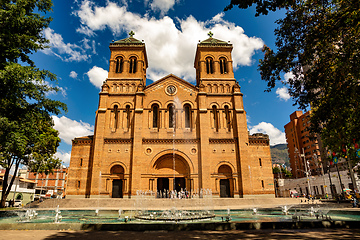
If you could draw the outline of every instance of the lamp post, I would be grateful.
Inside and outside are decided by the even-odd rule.
[[[333,188],[332,187],[332,183],[330,171],[330,165],[328,161],[327,165],[327,169],[330,183],[330,190],[332,198],[334,198]]]
[[[309,175],[308,166],[309,162],[307,161],[306,161],[304,152],[304,148],[303,150],[302,148],[303,154],[300,154],[297,148],[295,148],[295,153],[297,153],[297,155],[298,153],[300,160],[302,156],[303,157],[305,168],[305,172],[307,180],[307,183],[310,196],[311,195],[313,195],[312,192],[309,179]]]
[[[313,159],[315,163],[318,168],[320,167],[320,172],[323,178],[324,183],[325,193],[327,193],[327,187],[325,179],[323,167],[322,162],[321,164],[319,160],[318,162],[318,157],[316,153],[313,154]]]

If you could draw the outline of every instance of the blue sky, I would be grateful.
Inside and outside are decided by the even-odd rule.
[[[223,9],[229,1],[199,0],[195,1],[183,0],[65,0],[54,0],[53,12],[47,14],[54,19],[43,33],[50,41],[49,48],[31,55],[38,68],[49,70],[57,75],[59,87],[63,90],[56,94],[50,94],[51,98],[60,100],[68,105],[68,112],[54,117],[55,127],[59,132],[62,140],[57,155],[68,166],[71,152],[71,138],[93,134],[93,132],[100,88],[107,75],[110,54],[109,45],[110,41],[126,38],[131,30],[135,32],[134,38],[145,41],[149,63],[147,71],[147,85],[171,73],[195,84],[195,71],[193,67],[196,46],[199,40],[207,40],[209,31],[215,33],[213,37],[233,44],[233,57],[235,69],[235,77],[240,84],[248,119],[248,126],[250,133],[261,132],[268,134],[272,144],[285,143],[284,125],[289,122],[289,115],[296,110],[283,85],[278,85],[271,93],[265,92],[266,82],[262,81],[258,69],[258,61],[263,55],[261,49],[264,44],[274,49],[275,43],[274,29],[277,27],[274,21],[284,16],[282,12],[272,13],[267,16],[256,17],[254,8],[243,10],[236,8],[223,13]]]

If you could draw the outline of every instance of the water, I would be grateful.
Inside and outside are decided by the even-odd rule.
[[[360,221],[360,211],[350,211],[326,209],[308,208],[293,207],[288,210],[288,214],[284,215],[282,208],[266,209],[256,209],[256,214],[253,214],[253,209],[223,210],[217,210],[213,211],[214,217],[210,218],[199,218],[197,219],[191,218],[200,211],[183,211],[180,216],[174,209],[163,211],[154,211],[148,210],[148,219],[145,220],[138,217],[137,211],[123,210],[99,210],[96,216],[95,210],[63,210],[59,211],[49,210],[38,210],[36,217],[26,217],[27,211],[15,211],[1,212],[0,219],[0,224],[9,223],[53,223],[57,222],[58,224],[65,223],[100,224],[104,223],[119,224],[133,223],[144,224],[156,222],[160,224],[164,222],[176,222],[180,221],[185,222],[218,222],[230,221],[237,222],[276,222],[299,221],[315,221],[326,220],[326,217],[334,221]],[[160,221],[151,218],[151,214],[153,218],[157,216],[163,216],[167,218]],[[61,219],[56,219],[56,215],[61,217]],[[172,219],[173,216],[177,218]]]
[[[156,192],[150,191],[137,191],[136,205],[134,209],[138,209],[134,215],[135,219],[149,221],[164,221],[162,222],[173,221],[177,222],[180,221],[188,221],[205,220],[214,218],[212,198],[212,193],[211,189],[201,189],[198,191],[194,191],[189,195],[187,191],[182,190],[178,192],[175,190],[170,191],[165,194],[160,191]],[[185,210],[177,208],[177,203],[181,203],[181,201],[185,201],[190,198],[203,198],[204,206],[197,206],[198,210]],[[155,211],[146,207],[147,199],[151,198],[160,197],[164,198],[168,198],[162,202],[164,210],[159,211]]]

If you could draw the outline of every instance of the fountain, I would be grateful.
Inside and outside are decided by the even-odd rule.
[[[172,230],[191,229],[195,230],[210,229],[229,229],[236,225],[236,229],[257,228],[292,228],[301,226],[306,228],[317,227],[337,227],[341,226],[350,228],[359,224],[360,220],[360,216],[356,210],[330,209],[325,207],[302,205],[293,205],[290,207],[286,205],[275,208],[260,208],[259,206],[248,209],[233,209],[229,208],[222,210],[217,210],[209,211],[203,208],[202,204],[198,204],[198,200],[203,201],[207,191],[202,190],[203,199],[172,199],[160,200],[161,203],[168,201],[169,205],[172,201],[176,201],[176,207],[167,208],[163,206],[155,210],[145,203],[139,209],[135,206],[128,208],[114,209],[112,210],[104,209],[95,216],[94,209],[84,210],[66,210],[56,207],[54,216],[54,210],[43,210],[39,209],[35,212],[34,210],[0,211],[0,229],[63,229],[68,228],[75,229],[103,229],[104,227],[109,230],[139,230],[139,231],[160,229],[165,230]],[[192,201],[196,207],[186,209],[182,207],[181,201]],[[158,195],[154,192],[143,192],[142,194],[148,197],[155,197]],[[201,190],[200,189],[194,196],[201,196]],[[293,222],[297,222],[294,226]]]
[[[61,219],[62,221],[61,211],[59,209],[59,204],[55,210],[55,223],[60,223]]]
[[[258,214],[257,209],[258,208],[254,208],[252,209],[253,213],[251,214],[256,215]]]
[[[285,206],[282,206],[282,212],[284,215],[288,215],[289,214],[289,210],[291,207],[292,206],[288,207],[287,205],[283,205]]]
[[[120,208],[118,211],[119,217],[119,221],[121,219],[122,211]]]
[[[37,217],[38,213],[34,210],[30,209],[27,209],[25,215],[25,219],[28,220],[32,220],[32,219]]]
[[[215,214],[208,208],[211,206],[205,206],[201,209],[192,210],[188,210],[178,209],[176,206],[177,203],[181,201],[185,201],[189,196],[182,190],[178,192],[175,189],[164,195],[162,195],[160,191],[156,193],[151,191],[137,191],[137,199],[136,203],[139,205],[135,208],[139,209],[136,213],[134,217],[139,220],[172,222],[187,221],[193,221],[210,219],[215,217]],[[168,206],[165,210],[160,210],[156,211],[148,209],[146,205],[146,200],[150,198],[154,198],[157,196],[165,196]],[[193,194],[193,199],[197,196],[201,196],[205,201],[212,198],[212,194],[211,190],[205,190],[201,189],[197,194]]]

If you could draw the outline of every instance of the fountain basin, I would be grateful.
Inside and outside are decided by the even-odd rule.
[[[216,210],[210,213],[214,215],[213,217],[195,219],[187,218],[186,214],[182,220],[169,218],[158,220],[150,219],[150,214],[154,215],[158,211],[150,211],[139,213],[139,211],[126,210],[126,211],[99,209],[97,215],[95,210],[67,210],[61,209],[62,220],[58,223],[54,223],[55,215],[55,210],[36,210],[38,214],[36,218],[24,219],[26,211],[4,211],[0,212],[0,230],[20,229],[59,230],[63,229],[82,230],[124,230],[139,231],[162,230],[220,230],[243,229],[281,229],[286,228],[290,229],[307,228],[343,227],[350,228],[360,228],[360,211],[355,210],[332,209],[327,212],[329,219],[325,220],[309,215],[309,208],[298,208],[294,207],[288,210],[288,215],[284,215],[281,208],[265,209],[257,209],[255,216],[252,209],[224,210]],[[294,221],[293,217],[295,213],[295,209],[297,214],[302,216],[300,221]],[[226,221],[227,216],[231,217],[232,221]],[[128,221],[125,221],[127,216]]]

